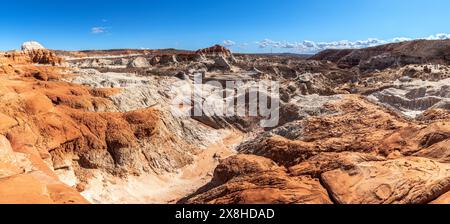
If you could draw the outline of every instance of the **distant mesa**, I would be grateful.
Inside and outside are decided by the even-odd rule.
[[[219,55],[228,57],[232,55],[231,51],[228,49],[220,45],[214,45],[214,46],[207,48],[201,49],[196,52],[196,54],[213,55]]]
[[[39,43],[35,41],[27,41],[29,42],[24,42],[21,47],[21,50],[24,51],[43,50],[46,48],[44,46]]]

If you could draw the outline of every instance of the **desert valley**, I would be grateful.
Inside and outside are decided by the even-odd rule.
[[[314,55],[272,54],[234,54],[225,47],[218,45],[196,51],[170,49],[156,50],[136,50],[132,49],[77,51],[50,50],[36,42],[25,42],[19,51],[0,51],[0,203],[33,203],[82,204],[86,203],[235,204],[450,204],[450,40],[415,40],[360,49],[326,50]],[[279,118],[277,125],[266,127],[259,124],[270,116],[231,116],[209,112],[222,109],[222,104],[248,98],[253,94],[267,97],[270,102],[280,102],[275,111]],[[279,94],[275,95],[256,87],[276,81],[279,85]],[[177,112],[201,110],[199,117]],[[225,88],[226,81],[239,82],[234,88]],[[192,97],[191,89],[200,86],[197,97]],[[207,107],[195,107],[203,102],[208,102]],[[204,82],[193,82],[198,75]]]

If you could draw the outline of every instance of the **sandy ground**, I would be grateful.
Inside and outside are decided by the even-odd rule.
[[[223,139],[215,144],[210,146],[197,156],[194,163],[184,168],[176,174],[167,174],[163,175],[149,174],[137,177],[130,177],[126,180],[120,179],[116,177],[107,176],[102,173],[97,173],[95,178],[92,179],[88,186],[87,190],[81,194],[93,203],[133,203],[162,204],[175,203],[182,198],[194,192],[199,188],[208,183],[212,178],[213,171],[218,164],[220,158],[225,158],[237,153],[233,150],[239,143],[243,141],[244,136],[240,133],[229,131],[225,131]]]

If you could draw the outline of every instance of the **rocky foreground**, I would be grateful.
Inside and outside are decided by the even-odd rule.
[[[450,203],[450,41],[428,41],[420,40],[357,50],[328,50],[309,58],[289,56],[233,54],[225,47],[215,46],[194,52],[173,50],[123,50],[70,52],[49,50],[34,42],[24,44],[21,51],[0,52],[0,203],[202,203],[218,204],[241,203],[322,204],[409,204]],[[233,100],[249,96],[245,91],[235,96],[228,96],[229,90],[205,83],[201,89],[201,97],[191,99],[189,91],[197,74],[205,80],[222,84],[228,81],[240,81],[237,91],[275,80],[280,83],[279,105],[280,120],[275,127],[259,127],[265,116],[226,116],[205,111],[199,116],[180,115],[173,111],[174,99],[191,104],[208,101],[210,109],[215,109],[227,98]],[[265,90],[257,89],[255,93],[266,96]]]

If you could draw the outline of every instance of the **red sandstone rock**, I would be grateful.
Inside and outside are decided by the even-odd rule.
[[[198,50],[196,53],[197,54],[202,54],[212,56],[223,56],[228,57],[232,55],[230,50],[220,45],[214,45],[214,46],[207,48]]]

